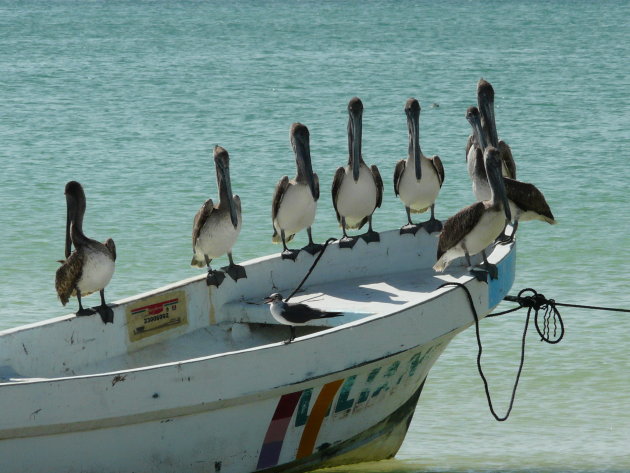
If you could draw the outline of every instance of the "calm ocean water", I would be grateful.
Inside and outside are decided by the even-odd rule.
[[[301,121],[310,128],[313,161],[323,189],[313,234],[318,241],[339,234],[329,193],[334,170],[346,161],[346,102],[355,94],[364,100],[364,158],[378,165],[387,185],[383,205],[373,216],[376,231],[402,226],[405,210],[394,196],[391,180],[395,163],[407,153],[404,101],[414,95],[422,103],[421,142],[424,153],[441,155],[447,175],[435,212],[443,219],[473,200],[464,162],[464,145],[470,130],[463,113],[475,100],[476,83],[481,76],[494,84],[499,135],[512,146],[521,180],[533,182],[544,192],[560,225],[525,222],[519,232],[518,273],[513,293],[530,286],[559,301],[630,308],[628,257],[630,246],[629,182],[630,116],[630,3],[626,1],[526,2],[370,2],[284,2],[0,1],[0,298],[0,330],[74,311],[76,300],[65,310],[56,299],[53,281],[58,259],[63,258],[65,222],[64,184],[72,178],[83,183],[87,195],[86,234],[97,239],[114,238],[118,249],[117,271],[105,295],[112,301],[199,273],[189,266],[192,217],[204,200],[217,194],[211,150],[218,143],[230,151],[233,188],[244,204],[243,230],[233,253],[238,261],[279,251],[271,242],[270,201],[276,180],[295,171],[287,133],[292,122]],[[474,472],[630,472],[630,315],[564,308],[567,335],[559,346],[545,345],[530,331],[526,364],[512,417],[499,424],[489,414],[475,364],[476,348],[473,330],[461,334],[433,368],[406,440],[396,460],[341,469],[359,472],[467,471]],[[484,364],[499,411],[505,410],[518,360],[524,313],[483,322]],[[295,246],[307,242],[300,234]],[[86,304],[98,304],[95,295]]]

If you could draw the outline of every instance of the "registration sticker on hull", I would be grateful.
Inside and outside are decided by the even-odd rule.
[[[186,305],[186,295],[184,290],[161,294],[143,299],[127,306],[126,310],[126,314],[129,337],[130,341],[134,342],[180,326],[188,325]]]

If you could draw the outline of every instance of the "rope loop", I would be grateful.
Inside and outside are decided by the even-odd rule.
[[[565,330],[563,321],[554,299],[548,299],[542,294],[531,288],[525,288],[520,291],[516,297],[506,297],[506,300],[510,300],[519,303],[519,308],[528,307],[528,315],[534,310],[534,320],[536,329],[542,341],[552,344],[556,344],[560,342],[564,336]],[[542,312],[542,324],[539,316]],[[551,333],[552,325],[553,323],[553,334]],[[525,295],[530,292],[532,295]]]

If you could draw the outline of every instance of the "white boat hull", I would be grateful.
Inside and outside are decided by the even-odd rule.
[[[200,472],[245,473],[264,470],[303,471],[315,468],[392,457],[400,447],[429,370],[451,339],[474,322],[466,295],[460,287],[437,288],[443,281],[458,281],[468,286],[480,317],[486,314],[503,298],[513,283],[515,255],[513,246],[496,247],[489,259],[498,263],[500,278],[487,284],[470,278],[463,267],[453,263],[450,274],[435,274],[429,269],[434,260],[436,239],[422,231],[416,236],[384,232],[378,245],[359,242],[353,250],[329,247],[297,300],[320,295],[307,303],[345,312],[345,316],[318,322],[321,326],[298,328],[298,339],[285,346],[289,329],[274,322],[267,305],[257,303],[274,288],[288,291],[298,283],[314,259],[302,251],[294,264],[273,256],[246,263],[248,278],[235,283],[228,278],[219,288],[206,288],[204,275],[117,303],[114,324],[104,326],[97,317],[65,317],[0,333],[0,405],[4,406],[0,424],[0,472]]]

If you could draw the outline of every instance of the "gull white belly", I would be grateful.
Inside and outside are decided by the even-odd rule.
[[[440,190],[440,184],[437,174],[429,160],[425,158],[421,160],[421,169],[422,175],[421,180],[417,181],[415,173],[415,164],[414,160],[408,160],[400,181],[399,188],[399,194],[403,203],[413,211],[418,212],[423,212],[435,202]]]
[[[225,212],[218,218],[209,218],[204,225],[197,240],[195,247],[195,253],[200,260],[204,262],[204,255],[206,255],[211,259],[219,257],[231,251],[232,248],[236,241],[241,229],[241,214],[238,215],[238,224],[235,229],[230,218],[229,212]]]
[[[107,255],[103,252],[91,249],[88,247],[85,251],[86,254],[81,276],[77,284],[82,296],[99,291],[108,285],[113,275],[115,267],[115,262]]]
[[[277,231],[284,230],[286,236],[294,234],[305,228],[310,227],[314,221],[316,211],[317,203],[313,198],[309,186],[304,184],[296,183],[288,187],[280,205],[275,219],[273,223]]]
[[[345,175],[339,190],[337,200],[337,210],[341,216],[345,217],[347,227],[351,228],[359,223],[364,218],[372,214],[376,206],[377,190],[373,175],[367,166],[360,167],[359,179],[356,183],[352,177],[352,171],[347,165],[345,171]]]
[[[292,324],[287,321],[282,315],[282,308],[280,303],[274,301],[270,305],[270,311],[273,317],[278,323],[286,325],[305,325],[303,324]]]

